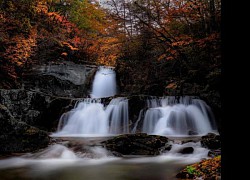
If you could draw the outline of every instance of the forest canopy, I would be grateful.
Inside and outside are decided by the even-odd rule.
[[[96,0],[22,0],[16,1],[0,0],[0,35],[1,77],[8,78],[0,86],[10,87],[21,78],[23,71],[31,64],[52,61],[68,60],[80,63],[91,63],[95,64],[117,66],[117,70],[123,74],[129,74],[127,78],[121,77],[121,87],[124,83],[129,90],[133,86],[135,91],[146,91],[145,83],[159,84],[161,94],[172,81],[181,89],[186,82],[204,85],[211,80],[219,78],[221,65],[220,44],[221,0],[116,0],[102,1],[101,5]]]

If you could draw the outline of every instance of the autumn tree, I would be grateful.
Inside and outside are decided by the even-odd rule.
[[[164,80],[169,73],[164,73],[164,70],[167,65],[167,61],[172,60],[172,72],[178,80],[180,86],[188,76],[192,76],[196,74],[194,79],[202,84],[204,78],[208,75],[210,70],[214,68],[219,69],[220,64],[219,60],[220,56],[219,50],[220,42],[220,0],[206,0],[202,1],[198,0],[134,0],[130,1],[112,0],[111,8],[111,12],[115,18],[120,20],[121,29],[126,35],[126,39],[123,48],[126,52],[137,51],[137,55],[132,58],[129,53],[123,55],[120,59],[128,59],[138,64],[143,60],[144,64],[150,65],[151,69],[155,69],[155,72],[159,73],[159,66],[162,70],[161,77]],[[147,48],[146,44],[153,44],[153,48],[149,49]],[[149,77],[145,79],[150,79],[153,73],[149,73]],[[133,18],[133,22],[129,20]],[[149,54],[148,57],[144,55]]]

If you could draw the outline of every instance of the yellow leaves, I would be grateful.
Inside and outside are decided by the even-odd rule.
[[[35,7],[35,11],[38,13],[47,13],[48,11],[48,6],[46,5],[42,2],[38,2],[37,6]]]
[[[176,89],[177,88],[177,84],[173,82],[173,83],[168,84],[166,87],[166,89]]]
[[[32,49],[36,44],[36,39],[35,41],[36,35],[36,34],[34,30],[30,31],[32,32],[30,36],[29,37],[25,37],[21,35],[18,35],[8,39],[8,42],[5,42],[7,46],[5,47],[7,47],[4,53],[3,52],[3,57],[10,63],[8,64],[12,64],[18,67],[20,67],[24,65],[24,64],[30,56],[31,54]]]
[[[105,65],[114,66],[118,57],[119,51],[121,45],[119,41],[119,39],[112,37],[103,37],[98,39],[98,45],[97,45],[95,50],[97,51],[98,55],[98,60],[97,58],[98,63]]]
[[[68,47],[70,50],[75,51],[79,49],[77,48],[72,46],[70,43],[66,42],[62,42],[63,45]]]

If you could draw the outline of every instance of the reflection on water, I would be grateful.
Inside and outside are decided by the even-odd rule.
[[[56,144],[51,146],[40,152],[32,154],[27,154],[23,156],[0,160],[0,179],[34,179],[43,180],[47,179],[74,180],[82,179],[101,180],[134,180],[141,179],[166,180],[176,179],[175,176],[178,172],[181,169],[186,165],[200,161],[203,158],[207,158],[208,150],[200,146],[200,143],[196,143],[190,142],[191,143],[179,144],[172,144],[172,148],[170,151],[166,152],[159,156],[151,157],[143,157],[139,156],[131,158],[132,157],[113,157],[106,149],[97,146],[93,147],[89,147],[85,149],[85,152],[74,152],[63,145]],[[185,147],[193,147],[195,151],[191,154],[180,154],[179,150]]]

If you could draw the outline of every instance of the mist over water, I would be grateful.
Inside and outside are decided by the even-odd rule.
[[[171,150],[158,156],[148,157],[139,156],[134,158],[128,158],[114,157],[105,149],[101,147],[88,147],[86,152],[74,151],[63,145],[52,145],[41,151],[33,154],[29,154],[16,158],[11,158],[0,161],[0,172],[1,178],[8,177],[10,172],[12,177],[18,179],[61,179],[65,180],[74,179],[95,179],[99,180],[120,179],[148,179],[146,178],[155,179],[168,179],[170,180],[175,179],[176,172],[182,167],[186,165],[200,161],[202,158],[206,158],[208,150],[200,146],[200,143],[188,143],[184,144],[173,144]],[[179,150],[185,147],[193,147],[195,151],[191,154],[180,154]]]

